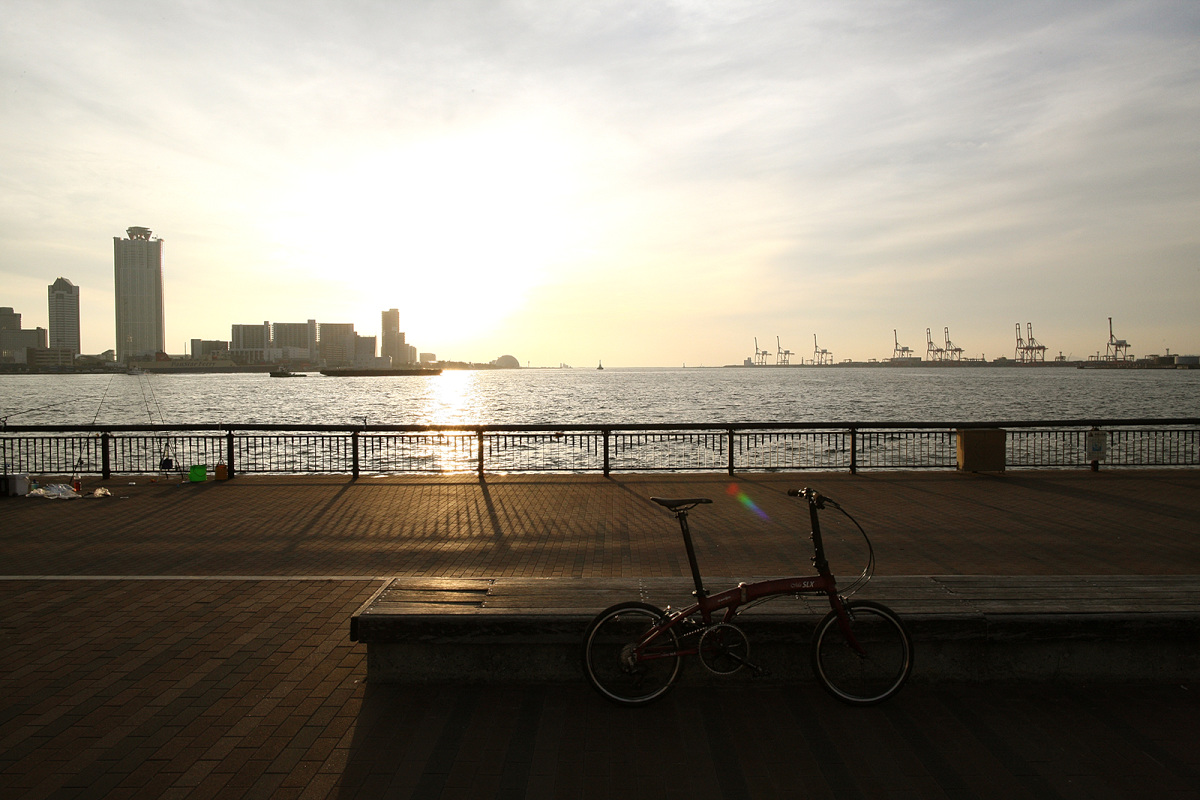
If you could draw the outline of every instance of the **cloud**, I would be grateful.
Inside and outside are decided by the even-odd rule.
[[[1194,227],[1200,171],[1199,9],[1192,3],[735,3],[352,2],[36,3],[17,0],[0,23],[0,89],[5,99],[0,138],[0,272],[22,291],[6,300],[33,319],[53,278],[66,273],[101,303],[112,279],[107,237],[146,223],[167,238],[169,269],[188,277],[185,292],[168,288],[168,335],[222,336],[230,323],[279,313],[323,319],[398,304],[401,287],[426,287],[436,257],[399,269],[393,299],[361,297],[329,262],[341,229],[349,252],[377,261],[363,241],[388,237],[443,238],[443,254],[475,265],[490,258],[526,284],[485,328],[454,338],[456,349],[521,335],[524,360],[575,361],[571,347],[590,354],[615,308],[639,314],[623,362],[644,358],[634,339],[656,337],[663,362],[739,362],[753,335],[807,341],[815,327],[845,355],[866,358],[890,346],[892,328],[952,327],[956,338],[1007,348],[1012,320],[1057,314],[1080,352],[1109,312],[1177,331],[1177,348],[1199,349],[1185,298],[1200,288]],[[475,187],[456,229],[453,190],[421,189],[435,201],[413,209],[418,161],[445,163],[438,142],[462,149],[460,187]],[[468,224],[488,233],[494,252],[454,240]],[[520,131],[541,155],[503,144]],[[310,237],[279,223],[280,209],[288,210]],[[529,253],[540,253],[537,269],[507,267]],[[330,189],[324,205],[303,195],[322,184]],[[686,308],[660,302],[685,286]],[[505,181],[526,192],[523,200],[506,202]]]

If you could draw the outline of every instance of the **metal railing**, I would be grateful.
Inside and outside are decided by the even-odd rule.
[[[836,471],[924,469],[954,469],[958,464],[958,430],[981,428],[1004,429],[1004,464],[1010,468],[1176,467],[1200,467],[1200,419],[1134,420],[976,423],[790,423],[517,426],[509,425],[454,426],[318,425],[7,426],[0,431],[0,458],[5,474],[78,475],[151,474],[164,471],[164,458],[176,469],[197,465],[223,465],[229,474],[351,474],[563,472],[612,472],[691,471],[714,472],[808,470]]]

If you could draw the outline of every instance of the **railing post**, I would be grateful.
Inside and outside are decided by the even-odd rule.
[[[602,429],[603,443],[603,474],[607,477],[610,473],[610,430],[606,428]]]
[[[231,429],[226,436],[226,454],[227,476],[231,480],[235,475],[234,452],[234,437]]]
[[[1085,448],[1097,456],[1091,460],[1090,465],[1091,472],[1099,472],[1099,457],[1106,455],[1106,446],[1098,446],[1093,441],[1093,437],[1098,438],[1100,434],[1099,426],[1093,425],[1090,432],[1085,435]]]
[[[850,474],[857,474],[857,429],[853,427],[849,428],[850,446]]]
[[[727,471],[730,476],[734,475],[735,469],[734,447],[735,439],[735,429],[729,428],[727,432],[727,447],[728,451],[727,466]]]
[[[352,478],[356,480],[359,476],[359,431],[357,430],[351,432],[352,450]]]
[[[102,450],[102,477],[105,481],[111,477],[110,438],[112,438],[108,432],[104,432],[101,436]]]
[[[484,432],[482,427],[477,430],[477,471],[480,478],[484,477],[484,465],[485,461],[484,454]]]

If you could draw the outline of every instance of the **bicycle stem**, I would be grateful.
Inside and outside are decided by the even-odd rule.
[[[827,577],[830,573],[823,546],[823,540],[821,535],[816,498],[811,494],[806,494],[808,504],[812,529],[810,534],[814,549],[813,563],[819,575]]]

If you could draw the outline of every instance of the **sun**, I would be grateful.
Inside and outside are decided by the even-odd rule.
[[[406,326],[433,337],[462,337],[482,333],[518,309],[529,292],[543,281],[579,226],[579,215],[572,211],[575,167],[574,152],[562,138],[535,126],[521,123],[432,138],[358,155],[335,168],[301,173],[277,202],[269,233],[286,252],[291,272],[355,303],[377,319],[380,308],[401,307]]]

